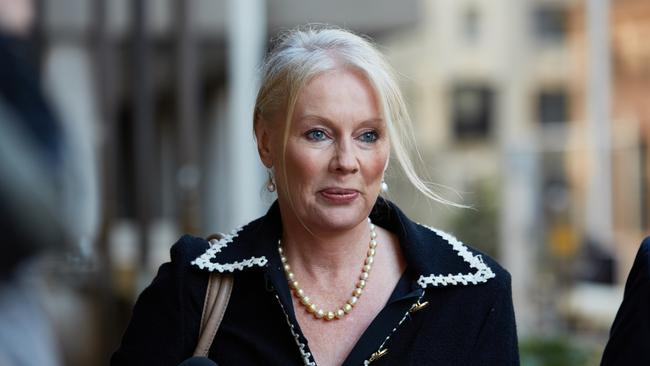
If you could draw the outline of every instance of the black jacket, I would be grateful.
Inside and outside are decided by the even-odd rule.
[[[617,365],[650,365],[650,244],[650,236],[642,242],[627,280],[624,294],[624,298],[616,316],[610,332],[610,338],[603,353],[602,366]]]
[[[235,273],[233,294],[209,356],[221,365],[286,365],[315,364],[295,316],[290,293],[277,250],[277,241],[281,232],[279,208],[276,202],[266,215],[231,233],[211,248],[205,240],[188,236],[182,237],[171,249],[172,262],[163,264],[153,282],[140,296],[135,306],[132,319],[120,346],[111,359],[111,365],[176,365],[191,355],[197,342],[198,330],[209,270],[226,271]],[[371,365],[519,365],[518,348],[509,274],[493,260],[462,244],[451,235],[414,223],[390,202],[379,199],[371,214],[372,222],[398,235],[407,264],[407,271],[398,284],[387,304],[356,344],[344,365],[362,365],[375,354],[382,354]]]

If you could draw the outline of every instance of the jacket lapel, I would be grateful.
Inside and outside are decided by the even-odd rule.
[[[373,222],[397,235],[408,265],[418,276],[417,284],[422,288],[444,286],[477,285],[495,277],[495,272],[484,262],[481,254],[465,245],[453,236],[440,230],[412,222],[396,205],[379,197],[370,215]],[[277,241],[281,234],[282,228],[279,207],[277,200],[264,216],[227,234],[191,263],[202,270],[222,272],[232,272],[277,265],[279,260],[277,252]]]

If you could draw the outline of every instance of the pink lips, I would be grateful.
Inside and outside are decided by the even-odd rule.
[[[358,197],[359,193],[357,190],[348,189],[340,188],[327,188],[320,191],[321,196],[325,198],[328,201],[335,204],[343,204],[351,202]]]

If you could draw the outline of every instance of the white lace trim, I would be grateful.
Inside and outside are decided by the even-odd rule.
[[[473,268],[477,270],[475,273],[438,275],[431,274],[427,276],[420,276],[417,282],[423,289],[429,285],[436,286],[442,286],[462,284],[462,285],[483,283],[496,276],[492,269],[484,263],[481,255],[473,255],[464,244],[452,235],[440,230],[432,228],[428,226],[420,224],[440,236],[450,244],[460,257]]]
[[[311,353],[306,350],[306,345],[301,342],[298,334],[294,331],[294,326],[290,320],[277,294],[275,294],[276,299],[277,299],[284,314],[288,325],[298,347],[302,357],[304,365],[309,366],[316,366],[316,364],[312,357]]]
[[[215,263],[211,261],[222,249],[227,247],[244,227],[242,226],[232,231],[230,234],[225,234],[222,239],[210,241],[210,247],[203,254],[192,261],[191,264],[197,266],[201,269],[208,269],[210,272],[217,271],[221,273],[226,272],[233,272],[236,270],[242,270],[247,267],[257,266],[261,267],[266,265],[268,261],[265,256],[257,257],[252,257],[248,259],[231,263]]]

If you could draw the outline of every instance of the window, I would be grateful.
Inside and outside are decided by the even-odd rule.
[[[565,123],[568,118],[568,98],[566,92],[560,88],[556,90],[547,90],[540,92],[538,96],[537,111],[538,120],[543,124],[560,123]]]
[[[544,43],[559,43],[563,42],[566,36],[567,29],[567,13],[565,9],[558,5],[546,4],[540,4],[533,12],[533,29],[536,39]]]
[[[462,30],[463,38],[467,43],[472,44],[476,43],[478,41],[480,34],[480,14],[477,8],[472,6],[465,9],[462,18]]]
[[[457,85],[452,92],[452,101],[453,125],[455,137],[460,139],[471,138],[483,138],[490,134],[493,117],[493,91],[489,86],[478,84]]]

